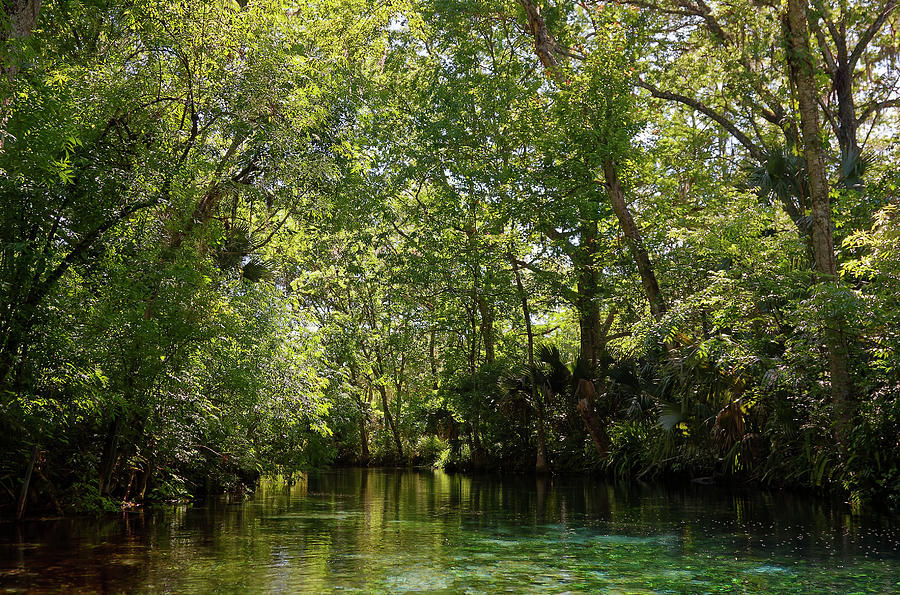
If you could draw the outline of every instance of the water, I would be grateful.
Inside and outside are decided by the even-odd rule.
[[[900,593],[900,521],[895,517],[851,516],[846,510],[806,498],[790,498],[781,494],[736,493],[700,486],[675,489],[607,485],[593,480],[478,477],[412,471],[341,470],[313,475],[293,486],[265,484],[249,502],[233,504],[223,502],[131,512],[104,518],[34,521],[24,524],[0,523],[0,591],[161,592],[449,592],[772,593]]]

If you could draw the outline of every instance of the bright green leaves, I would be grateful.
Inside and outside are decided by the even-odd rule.
[[[807,214],[804,166],[788,138],[793,122],[775,8],[744,2],[713,6],[707,19],[675,4],[672,12],[638,10],[619,3],[539,3],[559,66],[544,70],[519,2],[320,0],[300,4],[220,2],[44,3],[47,19],[20,46],[22,71],[0,83],[14,91],[3,108],[0,192],[0,384],[13,453],[34,441],[86,443],[79,471],[95,473],[111,426],[121,446],[120,484],[135,470],[165,474],[157,493],[170,494],[217,473],[224,484],[265,471],[292,471],[335,455],[388,459],[417,448],[456,461],[482,458],[522,466],[546,429],[552,458],[573,468],[600,463],[584,454],[587,435],[566,387],[547,397],[500,387],[526,378],[525,307],[536,339],[568,357],[591,331],[603,331],[597,399],[626,470],[637,474],[641,465],[737,472],[738,418],[753,439],[797,446],[798,428],[829,424],[819,406],[825,377],[819,352],[825,315],[866,336],[854,356],[864,386],[888,395],[898,366],[897,312],[896,157],[883,143],[878,158],[833,164],[837,230],[844,235],[842,281],[813,285],[802,227]],[[650,262],[666,297],[667,312],[651,317],[640,262]],[[706,106],[701,111],[645,97],[651,80],[660,96],[678,91]],[[865,22],[859,7],[851,2],[850,25]],[[727,449],[709,430],[727,428]],[[745,150],[759,163],[747,178]],[[711,112],[737,127],[725,132]],[[70,468],[63,457],[49,468]]]
[[[284,292],[293,248],[286,239],[319,225],[337,178],[335,163],[349,158],[340,148],[347,119],[343,55],[328,56],[326,46],[336,40],[317,36],[332,23],[305,20],[277,2],[170,3],[140,2],[126,7],[46,2],[25,69],[18,73],[14,102],[3,104],[0,198],[0,304],[0,388],[5,408],[14,394],[23,405],[2,420],[12,453],[23,439],[49,445],[74,438],[89,458],[69,461],[62,448],[48,469],[74,465],[85,478],[95,475],[104,446],[101,434],[112,431],[130,466],[111,470],[122,488],[134,467],[181,485],[203,485],[202,474],[257,473],[259,469],[292,471],[319,462],[305,447],[329,434],[324,422],[328,407],[320,348],[302,313],[289,310]],[[231,454],[232,465],[206,456],[210,451]]]
[[[643,24],[636,10],[608,8],[596,12],[584,26],[589,27],[590,39],[578,47],[584,54],[583,59],[569,63],[554,77],[557,88],[555,107],[571,142],[577,145],[591,163],[597,164],[607,161],[619,161],[628,155],[632,139],[644,125],[634,89],[635,65],[644,48]]]

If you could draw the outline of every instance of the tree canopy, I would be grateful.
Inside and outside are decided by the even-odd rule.
[[[403,0],[398,2],[318,0],[297,5],[276,0],[103,3],[93,0],[15,0],[4,3],[0,27],[0,474],[4,506],[85,510],[252,486],[262,474],[289,474],[334,462],[605,473],[630,478],[675,476],[810,487],[896,503],[900,497],[900,251],[897,2],[638,0],[560,2]]]

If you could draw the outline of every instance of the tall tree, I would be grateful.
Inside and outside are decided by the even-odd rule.
[[[790,34],[790,56],[791,74],[796,86],[800,115],[804,158],[809,179],[812,237],[817,270],[822,276],[822,282],[830,285],[838,283],[832,231],[831,204],[821,139],[822,133],[819,123],[817,95],[814,78],[816,72],[812,63],[807,22],[807,0],[787,0],[787,21]],[[826,317],[824,335],[826,339],[831,380],[832,399],[841,421],[838,431],[838,438],[843,441],[847,439],[848,424],[853,412],[851,404],[854,398],[854,391],[849,369],[849,359],[843,322],[840,316]]]
[[[619,177],[620,160],[624,158],[623,145],[629,142],[627,126],[620,130],[612,122],[630,117],[620,112],[629,110],[631,90],[627,86],[629,79],[614,71],[624,66],[609,59],[614,51],[621,53],[623,46],[609,47],[616,43],[628,43],[623,32],[613,33],[604,39],[602,34],[610,31],[611,27],[601,28],[596,26],[589,33],[597,45],[592,56],[579,56],[562,47],[549,31],[538,7],[530,0],[521,0],[534,42],[535,51],[550,76],[563,89],[572,85],[557,56],[578,57],[586,64],[586,84],[574,91],[588,99],[581,105],[572,105],[587,110],[587,118],[597,124],[596,150],[600,155],[600,164],[608,198],[625,237],[627,245],[637,266],[652,315],[658,319],[666,312],[666,306],[646,247],[626,201]],[[591,315],[590,329],[581,329],[592,335],[597,335],[600,322],[599,315]],[[591,360],[596,362],[596,346],[592,346],[588,352]],[[589,231],[583,238],[589,246],[594,241]],[[614,78],[618,84],[602,84]],[[590,105],[591,100],[600,101],[600,105]],[[582,114],[572,113],[570,117],[577,118]]]

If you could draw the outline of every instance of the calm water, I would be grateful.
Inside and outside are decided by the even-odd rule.
[[[772,495],[735,494],[706,487],[671,489],[608,486],[592,480],[473,477],[426,472],[343,470],[313,475],[292,487],[265,484],[251,501],[240,504],[217,503],[128,513],[99,520],[36,521],[24,524],[0,523],[0,591],[72,590],[102,592],[290,592],[354,591],[373,592],[624,592],[629,593],[900,592],[900,524],[896,518],[855,516],[815,501]]]

